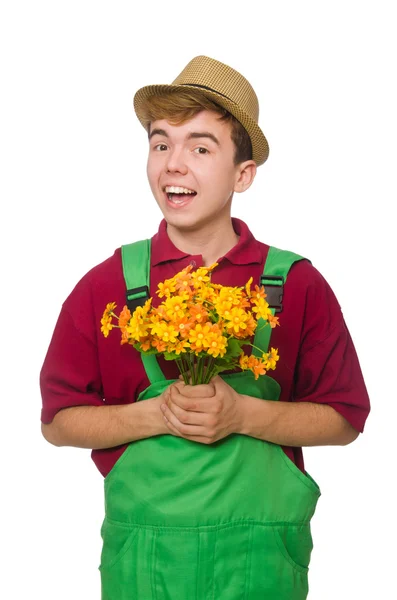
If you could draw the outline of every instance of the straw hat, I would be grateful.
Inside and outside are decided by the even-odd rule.
[[[205,56],[199,56],[192,59],[174,81],[170,84],[149,85],[139,89],[134,96],[134,108],[138,118],[143,126],[147,129],[147,124],[143,119],[142,109],[147,98],[154,95],[160,95],[178,89],[189,88],[199,90],[206,96],[227,110],[241,123],[248,133],[252,142],[253,159],[257,165],[263,164],[268,157],[269,147],[266,138],[258,125],[259,109],[258,99],[251,85],[240,73],[223,63]]]

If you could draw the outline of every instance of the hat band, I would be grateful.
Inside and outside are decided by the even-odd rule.
[[[213,92],[222,96],[234,104],[237,104],[227,96],[216,90],[207,86],[202,85],[198,84],[188,83],[184,83],[186,84],[181,84],[179,85],[185,86],[201,88],[209,91]]]

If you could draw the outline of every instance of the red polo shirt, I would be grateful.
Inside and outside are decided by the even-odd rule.
[[[107,302],[115,301],[119,311],[124,306],[126,288],[122,271],[121,250],[119,247],[112,256],[88,272],[79,282],[63,304],[42,369],[40,379],[43,406],[41,420],[45,423],[51,422],[57,412],[63,408],[72,406],[132,403],[149,384],[139,352],[129,345],[120,346],[120,333],[114,329],[106,340],[100,331],[100,320]],[[330,287],[322,276],[307,260],[293,264],[284,287],[283,311],[279,314],[280,326],[272,331],[271,345],[279,350],[280,359],[272,375],[281,385],[281,401],[304,401],[328,404],[345,417],[361,433],[370,409],[369,400],[356,353],[339,305]],[[219,262],[212,275],[212,282],[225,285],[243,286],[251,276],[258,283],[267,255],[269,246],[256,240],[244,222],[233,218],[233,226],[240,240]],[[158,283],[173,276],[190,263],[198,267],[203,265],[202,255],[191,256],[176,248],[168,237],[164,219],[152,241],[150,284],[150,295],[155,299]],[[92,457],[100,472],[106,476],[127,446],[92,451]],[[304,471],[304,466],[301,448],[284,448],[286,454]],[[179,374],[176,364],[160,359],[160,364],[167,378],[177,378]]]

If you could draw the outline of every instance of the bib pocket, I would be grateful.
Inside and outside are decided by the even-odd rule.
[[[262,598],[277,598],[277,600],[306,600],[308,592],[308,568],[312,546],[310,530],[307,525],[300,526],[290,525],[267,524],[265,525],[254,525],[253,530],[249,593],[246,599],[255,600]]]
[[[101,529],[101,535],[103,542],[103,546],[101,556],[101,560],[99,568],[102,571],[106,570],[108,571],[117,566],[118,563],[122,561],[124,557],[131,548],[139,532],[139,527],[129,527],[118,524],[111,523],[109,520],[105,519]]]

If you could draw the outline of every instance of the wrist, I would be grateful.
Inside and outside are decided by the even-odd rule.
[[[266,409],[267,402],[261,399],[243,394],[239,394],[238,409],[239,417],[238,433],[242,435],[253,436],[255,437],[255,428],[260,423],[263,428],[265,420],[264,413]]]
[[[251,397],[244,394],[237,394],[236,404],[237,408],[237,416],[235,428],[235,433],[243,435],[249,435],[248,431],[249,429],[249,419],[251,404]]]

